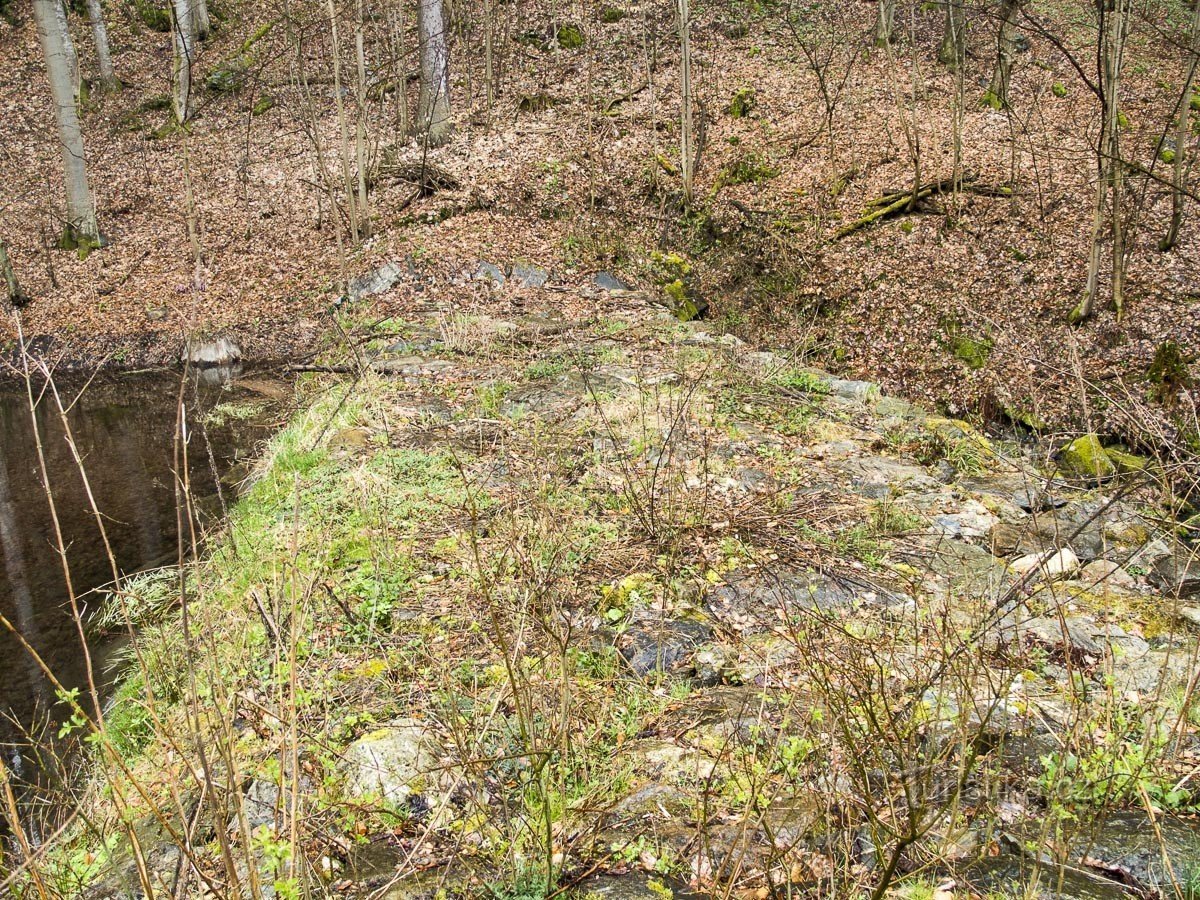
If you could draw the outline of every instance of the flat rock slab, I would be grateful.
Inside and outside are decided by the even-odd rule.
[[[883,499],[912,492],[935,491],[943,484],[924,468],[916,464],[884,456],[866,456],[850,459],[836,466],[850,476],[851,489],[862,496],[872,499]]]
[[[1108,504],[1102,500],[1089,500],[1080,502],[1070,502],[1045,512],[1036,513],[1019,522],[1001,522],[994,527],[988,537],[992,551],[999,556],[1025,555],[1069,548],[1085,563],[1108,555],[1126,560],[1145,543],[1149,535],[1148,527],[1138,516],[1120,504]]]
[[[683,667],[690,657],[693,651],[712,637],[712,628],[702,622],[682,619],[662,622],[635,623],[625,633],[619,646],[619,651],[631,670],[639,676],[646,676],[656,672],[668,673]]]
[[[708,593],[703,600],[704,607],[711,616],[736,630],[749,633],[765,630],[779,621],[778,613],[804,609],[820,611],[851,610],[861,602],[867,592],[819,573],[785,571],[761,572],[734,576]]]
[[[945,580],[952,589],[973,597],[994,597],[1015,580],[1008,567],[1000,560],[979,546],[942,537],[900,551],[898,555],[902,561],[919,570],[927,569]]]
[[[998,523],[998,519],[981,502],[967,499],[957,511],[937,516],[933,521],[934,527],[949,536],[973,542],[984,539]]]
[[[428,359],[418,356],[402,356],[393,358],[382,358],[372,361],[370,368],[380,374],[414,377],[439,375],[456,369],[455,363],[442,359]]]
[[[551,415],[569,412],[581,406],[592,404],[596,399],[619,392],[629,386],[611,376],[596,373],[584,374],[574,370],[552,378],[543,379],[518,387],[509,393],[500,404],[501,411],[506,415],[528,412],[544,415]]]

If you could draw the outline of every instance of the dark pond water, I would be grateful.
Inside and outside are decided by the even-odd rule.
[[[92,620],[104,597],[98,589],[113,582],[113,570],[54,396],[44,393],[32,412],[23,384],[0,384],[0,611],[63,685],[87,693],[87,668],[38,457],[35,435],[40,436],[71,583],[83,621]],[[177,556],[175,437],[181,374],[166,373],[57,387],[64,404],[69,405],[68,422],[121,576],[172,562]],[[186,382],[190,486],[199,503],[201,524],[209,524],[236,491],[233,485],[269,431],[269,420],[286,393],[280,385],[259,380],[225,387]],[[0,741],[7,764],[19,777],[39,780],[30,769],[29,737],[51,737],[61,709],[52,682],[12,630],[0,624]],[[112,679],[104,667],[116,640],[86,627],[96,680],[103,685]]]

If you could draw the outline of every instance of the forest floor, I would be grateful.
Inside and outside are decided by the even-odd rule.
[[[501,24],[509,31],[498,98],[489,111],[479,53],[456,54],[456,130],[450,144],[428,153],[396,139],[394,94],[368,109],[372,159],[427,160],[459,184],[417,197],[410,181],[380,178],[369,198],[374,237],[340,251],[327,186],[337,169],[338,128],[331,89],[311,53],[308,89],[298,89],[296,56],[278,27],[255,44],[239,91],[200,90],[190,133],[154,134],[169,119],[170,36],[146,30],[130,10],[114,10],[111,32],[123,92],[91,98],[83,121],[100,222],[111,245],[83,260],[48,248],[58,230],[59,182],[49,96],[32,23],[0,24],[0,122],[0,226],[32,303],[21,313],[24,334],[71,366],[172,364],[190,334],[233,334],[249,358],[282,360],[310,353],[336,326],[345,283],[389,261],[402,262],[421,276],[402,280],[372,302],[382,317],[432,300],[446,311],[506,315],[543,289],[497,291],[474,276],[481,260],[505,267],[520,261],[547,269],[557,287],[580,286],[602,270],[658,297],[678,277],[717,328],[791,351],[835,371],[874,378],[891,390],[958,415],[1007,413],[1029,422],[1118,429],[1125,402],[1145,398],[1147,369],[1161,342],[1173,339],[1192,357],[1200,347],[1200,228],[1190,205],[1181,244],[1169,254],[1156,250],[1169,213],[1169,189],[1153,177],[1129,177],[1136,209],[1130,244],[1127,313],[1120,324],[1106,307],[1080,328],[1066,325],[1084,285],[1094,181],[1097,102],[1056,47],[1028,26],[1029,49],[1016,58],[1011,109],[998,112],[977,102],[991,65],[994,23],[983,17],[972,27],[962,84],[934,60],[941,13],[920,9],[902,24],[895,48],[868,51],[871,4],[841,4],[810,31],[787,28],[773,4],[704,8],[694,24],[697,106],[703,137],[693,211],[679,214],[677,60],[669,2],[629,7],[622,18],[589,6],[569,20],[581,26],[582,46],[563,49],[553,37],[562,20],[537,6]],[[1124,97],[1125,153],[1160,178],[1170,177],[1158,151],[1183,79],[1183,57],[1143,29],[1133,35]],[[891,219],[836,241],[831,235],[882,193],[911,186],[918,161],[923,183],[952,175],[955,107],[961,107],[962,166],[981,185],[1012,188],[1011,198],[968,193],[934,198],[926,213]],[[198,60],[198,83],[228,60],[274,11],[231,6]],[[189,189],[194,201],[201,261],[197,267],[187,228]],[[1080,46],[1087,33],[1065,13],[1053,26]],[[818,71],[835,108],[826,121]],[[480,40],[480,24],[467,22],[462,39]]]

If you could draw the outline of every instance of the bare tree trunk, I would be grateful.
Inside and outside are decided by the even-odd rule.
[[[182,147],[186,222],[189,241],[193,254],[193,290],[198,293],[204,290],[205,286],[203,256],[200,241],[200,228],[199,217],[191,175],[189,144],[186,130],[183,135]]]
[[[327,0],[327,14],[329,18],[331,33],[335,104],[336,108],[341,140],[340,155],[347,216],[349,222],[352,241],[356,243],[360,240],[359,218],[351,166],[351,145],[348,122],[342,92],[339,31],[337,25],[337,12],[333,0]]]
[[[368,164],[366,119],[367,111],[367,77],[364,32],[364,19],[363,0],[356,0],[355,39],[357,70],[357,116],[356,151],[358,201],[357,208],[361,233],[363,238],[369,237],[371,232],[368,202]]]
[[[490,114],[496,98],[496,77],[494,61],[494,46],[495,10],[494,3],[489,0],[485,14],[484,33],[484,41],[486,92],[486,98],[487,108]]]
[[[1122,320],[1124,309],[1125,244],[1124,200],[1124,169],[1121,160],[1121,134],[1120,91],[1130,0],[1113,0],[1104,58],[1104,67],[1108,105],[1107,124],[1107,153],[1112,185],[1111,200],[1112,260],[1112,275],[1111,292],[1117,322]]]
[[[896,0],[879,0],[875,29],[874,43],[878,47],[882,47],[891,43],[893,36]]]
[[[965,54],[965,13],[963,7],[964,0],[944,0],[945,20],[943,37],[938,56],[939,61],[951,71],[958,71],[963,65]]]
[[[14,270],[6,243],[0,237],[0,280],[3,284],[4,290],[3,298],[9,310],[27,305],[29,299],[21,287]]]
[[[445,25],[442,0],[418,0],[418,21],[420,40],[420,88],[417,127],[423,131],[427,144],[433,146],[442,143],[447,139],[452,126],[449,93],[449,67]]]
[[[191,18],[194,38],[203,40],[210,36],[212,29],[211,20],[206,0],[190,0],[191,10]]]
[[[1016,22],[1017,14],[1026,0],[1002,0],[999,14],[1000,24],[997,35],[997,52],[996,63],[990,83],[983,102],[997,110],[1007,107],[1012,65],[1016,54],[1016,40],[1018,33]]]
[[[694,139],[693,101],[691,75],[691,52],[690,37],[691,25],[689,0],[678,0],[681,55],[681,170],[685,205],[691,206],[694,193],[694,166],[695,162]]]
[[[1189,132],[1191,105],[1197,66],[1200,61],[1200,0],[1196,0],[1193,9],[1190,36],[1190,57],[1186,79],[1176,113],[1176,126],[1172,178],[1172,216],[1168,231],[1159,245],[1162,251],[1172,250],[1178,243],[1184,208],[1183,183],[1186,148]]]
[[[1122,317],[1124,304],[1124,267],[1125,237],[1123,215],[1123,175],[1120,158],[1120,82],[1128,15],[1128,0],[1108,0],[1100,5],[1098,37],[1101,101],[1101,136],[1096,150],[1098,183],[1092,225],[1088,272],[1084,296],[1068,318],[1072,324],[1082,323],[1094,313],[1099,287],[1105,205],[1110,206],[1110,226],[1113,242],[1111,257],[1112,267],[1111,293],[1118,320]]]
[[[408,99],[408,75],[404,51],[404,6],[402,3],[395,6],[388,5],[388,18],[391,48],[390,52],[396,84],[395,96],[396,112],[396,131],[399,136],[407,136],[410,131]]]
[[[72,80],[78,73],[77,58],[67,30],[62,5],[58,0],[32,0],[40,40],[46,60],[48,77],[54,102],[64,169],[66,200],[66,225],[61,243],[64,248],[77,249],[84,255],[101,244],[92,195],[86,172],[83,138],[77,108],[77,82]]]
[[[111,58],[111,52],[102,7],[100,0],[87,0],[87,7],[97,58],[99,81],[103,88],[111,90],[119,87],[120,83],[116,77]]]
[[[172,7],[174,22],[174,80],[175,84],[174,105],[177,122],[183,124],[189,119],[190,113],[192,82],[192,66],[195,49],[195,32],[190,0],[172,0]]]
[[[61,2],[54,5],[53,16],[57,27],[64,36],[64,44],[63,53],[69,72],[69,78],[76,106],[81,106],[84,101],[83,84],[78,57],[72,38],[68,21],[66,4]]]

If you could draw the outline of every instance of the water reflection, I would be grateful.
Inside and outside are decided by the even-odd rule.
[[[40,435],[71,580],[84,620],[96,610],[100,596],[94,589],[111,582],[113,569],[54,398],[46,394],[31,413],[22,384],[0,389],[0,610],[66,688],[88,689],[87,666],[69,599],[66,577],[38,459],[34,425]],[[69,422],[118,570],[122,575],[174,560],[176,553],[176,498],[173,460],[179,386],[177,374],[91,383],[70,409]],[[232,415],[204,421],[217,405],[253,399],[235,385],[188,384],[190,480],[194,496],[214,496],[221,478],[248,456],[265,433],[257,422]],[[56,693],[49,679],[18,637],[0,627],[0,740],[7,763],[20,774],[29,766],[26,731],[41,739],[54,717]],[[111,642],[93,637],[92,656],[98,680]],[[76,397],[69,386],[59,385],[64,404]]]

